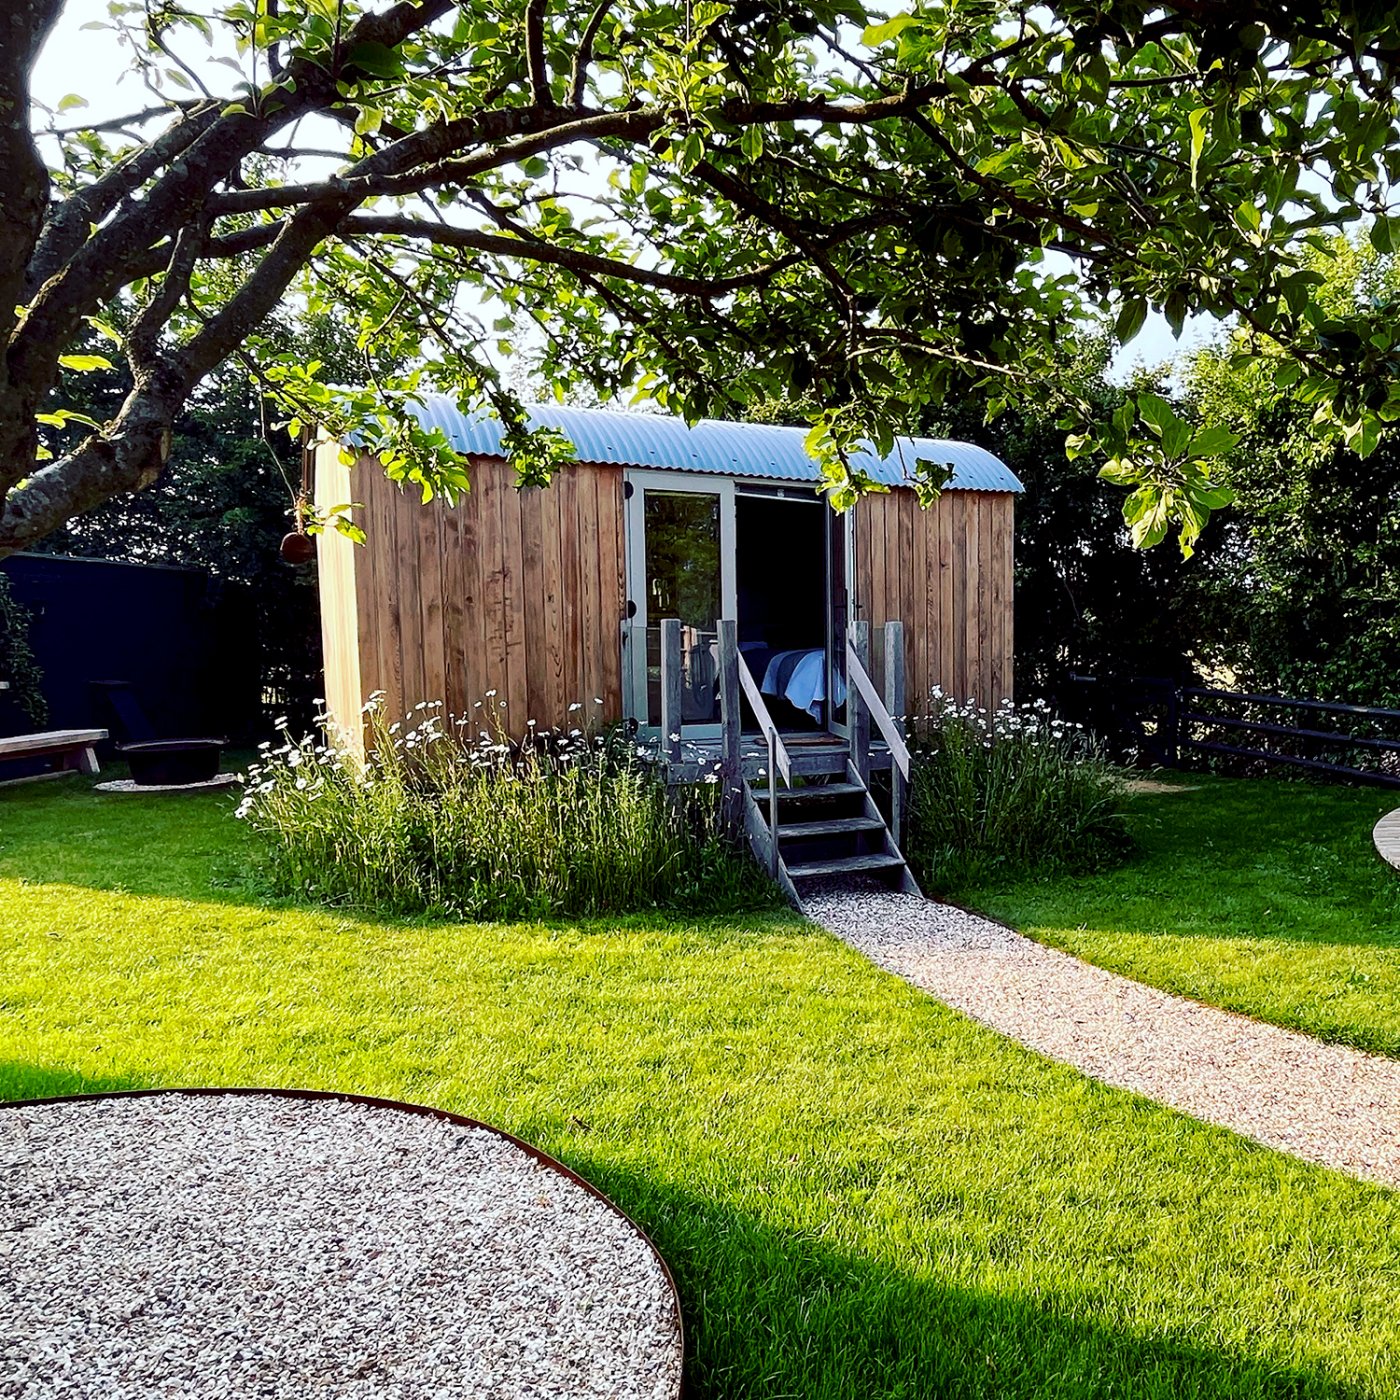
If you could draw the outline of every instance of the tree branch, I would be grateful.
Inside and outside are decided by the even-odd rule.
[[[600,0],[592,12],[581,35],[572,66],[568,105],[575,109],[583,108],[589,67],[592,61],[593,51],[597,36],[615,0]]]
[[[583,250],[564,248],[529,236],[524,230],[516,236],[504,236],[448,225],[431,224],[409,216],[355,215],[342,221],[337,231],[346,237],[360,234],[389,235],[429,241],[436,245],[497,255],[560,267],[581,274],[612,278],[690,298],[710,299],[722,297],[741,289],[761,286],[798,260],[794,255],[750,272],[711,279],[658,271],[603,257]]]
[[[544,109],[550,109],[554,104],[546,58],[544,34],[544,21],[548,0],[528,0],[525,17],[527,68],[532,95],[535,105]]]

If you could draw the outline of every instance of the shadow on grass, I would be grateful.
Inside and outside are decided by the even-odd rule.
[[[0,1102],[83,1094],[104,1093],[158,1087],[149,1077],[140,1075],[100,1077],[88,1076],[73,1070],[43,1067],[23,1062],[0,1060]]]
[[[568,1163],[612,1198],[647,1232],[673,1271],[682,1300],[687,1336],[687,1394],[690,1400],[797,1397],[807,1400],[913,1400],[924,1397],[966,1397],[978,1400],[1216,1400],[1358,1400],[1375,1395],[1316,1370],[1300,1369],[1261,1355],[1211,1349],[1181,1333],[1136,1336],[1094,1318],[1100,1300],[1090,1294],[1047,1301],[963,1285],[939,1274],[935,1261],[919,1273],[825,1243],[813,1233],[782,1232],[726,1206],[658,1183],[647,1176],[574,1150]]]
[[[499,920],[416,913],[395,913],[279,895],[258,869],[256,840],[232,814],[238,798],[225,793],[137,795],[96,793],[89,780],[75,778],[59,784],[39,784],[0,791],[0,879],[214,905],[301,912],[378,928],[453,926],[478,923],[529,924],[547,932],[603,926],[615,931],[681,923],[710,926],[717,935],[760,928],[773,920],[791,925],[793,913],[778,900],[748,910],[691,916],[674,909],[607,915],[517,915]]]

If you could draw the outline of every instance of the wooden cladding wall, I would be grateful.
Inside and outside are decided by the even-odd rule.
[[[970,697],[990,708],[1013,694],[1012,575],[1013,564],[1014,496],[1003,492],[947,491],[927,510],[921,508],[912,489],[897,489],[863,498],[855,508],[855,615],[876,626],[890,620],[902,620],[906,642],[906,696],[911,713],[922,709],[934,685],[962,701]]]
[[[347,489],[333,447],[318,454],[318,497],[352,491],[369,542],[359,549],[337,540],[328,546],[333,559],[346,547],[353,549],[354,608],[345,607],[335,595],[345,586],[343,566],[322,571],[323,629],[326,644],[328,701],[336,718],[354,729],[356,720],[343,712],[352,691],[362,700],[381,689],[390,714],[403,715],[421,700],[440,700],[455,715],[471,713],[477,700],[493,706],[496,719],[513,735],[522,735],[531,719],[542,727],[618,720],[622,713],[620,624],[625,603],[622,470],[611,466],[581,465],[560,471],[549,488],[517,490],[514,470],[500,458],[474,458],[469,492],[452,508],[437,500],[422,506],[415,490],[400,491],[371,459],[360,462]],[[340,472],[340,488],[323,488],[320,476]]]

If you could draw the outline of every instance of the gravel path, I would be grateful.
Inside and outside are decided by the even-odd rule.
[[[390,1108],[262,1096],[199,1097],[175,1095],[0,1109],[0,1396],[38,1400],[144,1400],[154,1396],[424,1400],[450,1396],[530,1400],[673,1400],[680,1380],[680,1343],[673,1296],[650,1244],[613,1208],[498,1135]]]
[[[1107,1083],[1130,1090],[1293,1155],[1386,1185],[1400,1187],[1400,1061],[1354,1051],[1162,992],[1034,942],[1002,925],[959,909],[904,894],[823,890],[806,901],[807,914],[878,964],[1006,1036]]]

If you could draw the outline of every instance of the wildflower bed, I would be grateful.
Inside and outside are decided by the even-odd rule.
[[[711,784],[668,788],[649,751],[617,731],[587,736],[580,730],[531,734],[525,744],[508,742],[478,710],[465,717],[446,716],[438,702],[420,704],[406,721],[389,718],[376,696],[366,708],[369,747],[365,761],[309,738],[265,746],[250,770],[239,814],[260,839],[267,871],[279,891],[393,913],[439,912],[465,916],[515,917],[556,913],[608,913],[664,906],[716,912],[773,903],[777,895],[746,854],[719,832],[717,788]]]
[[[641,1223],[675,1270],[687,1315],[687,1392],[697,1397],[981,1397],[1158,1400],[1382,1400],[1400,1388],[1400,1198],[1252,1146],[1038,1059],[881,972],[833,938],[788,914],[706,919],[659,913],[627,919],[484,924],[376,919],[264,898],[240,877],[251,840],[217,797],[99,797],[76,781],[7,792],[0,801],[0,1092],[7,1096],[191,1083],[302,1085],[434,1103],[515,1131],[585,1174]]]
[[[991,712],[973,701],[957,702],[935,687],[928,710],[908,722],[914,761],[910,794],[909,835],[905,850],[923,887],[931,893],[947,893],[994,872],[1028,873],[1052,869],[1080,872],[1110,865],[1125,857],[1130,847],[1123,809],[1124,782],[1082,726],[1058,719],[1042,701],[1018,706],[1008,700]]]

